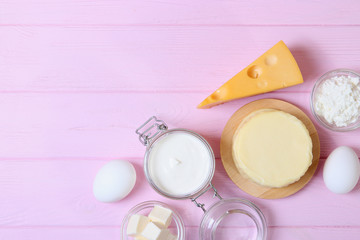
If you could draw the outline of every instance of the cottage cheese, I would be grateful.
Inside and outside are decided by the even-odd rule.
[[[359,79],[358,77],[342,76],[336,76],[326,80],[319,86],[318,91],[315,97],[315,102],[314,107],[317,114],[321,116],[330,124],[334,124],[338,127],[344,127],[350,124],[355,122],[358,118],[360,114],[360,90]]]

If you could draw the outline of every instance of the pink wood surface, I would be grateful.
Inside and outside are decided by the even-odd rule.
[[[90,239],[94,240],[115,239],[121,239],[121,237],[118,226],[96,227],[83,227],[70,228],[58,227],[41,227],[41,229],[35,227],[15,228],[7,228],[0,231],[0,239],[19,239],[23,240],[46,239]],[[269,239],[286,239],[297,240],[320,239],[358,239],[355,237],[360,235],[360,229],[356,228],[339,228],[317,227],[310,228],[298,227],[275,227],[277,228],[270,227],[268,230]],[[197,227],[188,227],[187,229],[188,235],[192,236],[196,236],[198,231]],[[187,239],[192,239],[191,236]]]
[[[29,0],[25,1],[15,0],[1,0],[2,5],[0,20],[5,24],[13,25],[22,24],[38,25],[59,24],[73,25],[80,24],[89,24],[93,25],[102,24],[114,25],[121,24],[159,25],[204,24],[219,25],[224,24],[255,25],[259,24],[264,25],[334,25],[359,25],[360,17],[358,13],[359,8],[355,0],[329,1],[320,1],[316,0],[306,1],[291,0],[255,1],[212,1],[204,0],[194,1],[190,0],[178,1],[146,1],[136,0],[128,1],[120,0],[116,1],[112,0],[95,1],[87,0],[58,0],[54,1],[40,0]]]
[[[280,91],[310,91],[315,80],[322,74],[331,69],[345,67],[360,71],[360,51],[358,47],[360,40],[360,28],[356,26],[302,26],[298,27],[290,26],[195,26],[189,25],[171,26],[32,26],[16,25],[18,26],[4,26],[0,32],[0,55],[1,69],[0,73],[1,91],[12,92],[26,91],[37,92],[58,91],[77,92],[81,91],[122,92],[200,92],[204,94],[199,101],[250,63],[281,39],[285,41],[297,60],[305,79],[305,83],[295,88],[288,88]]]
[[[161,197],[151,189],[142,172],[142,158],[145,148],[138,142],[134,130],[150,116],[155,115],[164,120],[172,127],[188,128],[202,134],[213,147],[217,160],[214,183],[224,197],[241,197],[255,202],[263,211],[268,221],[270,239],[282,240],[325,239],[360,239],[360,185],[347,195],[336,195],[327,190],[322,179],[323,162],[335,147],[342,145],[352,146],[360,156],[360,130],[347,133],[333,133],[316,124],[321,142],[321,160],[315,176],[303,190],[288,198],[276,200],[264,200],[251,197],[237,188],[226,175],[219,158],[219,141],[222,130],[230,116],[242,105],[259,98],[276,98],[288,101],[300,107],[311,117],[309,102],[311,88],[320,75],[335,68],[345,67],[360,71],[360,2],[355,0],[337,1],[264,1],[137,1],[36,0],[22,1],[0,0],[0,144],[0,239],[90,239],[120,239],[120,225],[125,214],[136,203],[153,199],[164,201],[180,211],[187,228],[187,240],[198,240],[198,228],[202,213],[189,201],[176,201]],[[284,40],[296,58],[304,76],[305,84],[270,93],[235,101],[207,110],[199,110],[194,107],[209,94],[279,40]],[[119,203],[107,204],[97,202],[92,195],[92,181],[98,169],[108,161],[115,159],[127,159],[135,165],[138,176],[135,190]],[[202,198],[207,205],[213,203],[209,194]]]

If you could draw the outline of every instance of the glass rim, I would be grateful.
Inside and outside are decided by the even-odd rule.
[[[227,216],[234,213],[229,213],[230,210],[234,211],[237,215],[240,212],[248,217],[250,217],[256,227],[257,233],[256,239],[261,240],[266,239],[267,235],[267,224],[266,219],[263,213],[259,208],[259,207],[252,202],[248,200],[240,198],[227,198],[216,202],[206,211],[201,221],[199,235],[200,239],[203,239],[204,234],[209,234],[206,229],[207,220],[213,224],[210,230],[212,238],[214,236],[218,226],[223,219]],[[224,212],[225,213],[221,217],[216,219],[211,215],[216,209],[226,205],[231,205],[231,209]],[[237,204],[239,207],[239,209],[235,209],[231,204]],[[253,213],[250,212],[245,209],[241,209],[242,207],[249,208]]]

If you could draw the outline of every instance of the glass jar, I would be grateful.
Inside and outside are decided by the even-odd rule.
[[[146,146],[146,151],[144,159],[144,171],[147,180],[154,190],[165,197],[173,199],[190,199],[195,205],[203,210],[204,214],[201,221],[199,232],[199,239],[203,240],[238,239],[254,239],[259,240],[266,239],[267,234],[266,221],[264,216],[260,209],[254,204],[247,200],[237,198],[223,199],[211,182],[215,169],[215,158],[212,149],[206,140],[198,134],[192,131],[185,129],[173,129],[169,130],[165,122],[153,116],[135,131],[139,136],[139,141]],[[202,169],[199,174],[205,173],[207,175],[198,183],[194,183],[197,187],[186,192],[176,192],[179,190],[167,188],[161,185],[152,172],[151,161],[155,161],[152,156],[154,151],[161,151],[166,146],[167,137],[181,136],[178,134],[182,134],[191,138],[197,139],[194,144],[188,145],[190,149],[194,145],[199,144],[198,150],[202,152],[203,160],[200,165],[195,165],[191,169],[195,168]],[[212,205],[206,210],[205,205],[199,202],[198,198],[208,191],[212,191],[219,200]],[[175,147],[176,152],[182,150]],[[157,170],[164,166],[156,166]],[[194,151],[192,148],[188,151]],[[177,146],[175,144],[170,146]]]

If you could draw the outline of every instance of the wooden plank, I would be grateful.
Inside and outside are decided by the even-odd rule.
[[[236,26],[222,27],[200,26],[138,26],[72,26],[43,27],[14,26],[0,28],[0,91],[5,92],[83,91],[110,92],[135,91],[152,92],[184,92],[204,92],[203,99],[280,40],[284,40],[297,60],[304,77],[305,83],[280,91],[293,92],[311,91],[314,83],[325,72],[338,68],[349,68],[359,72],[360,60],[360,27],[354,26],[343,27],[289,26],[268,27],[254,26]]]
[[[0,229],[0,238],[2,239],[41,240],[54,239],[52,240],[75,239],[100,240],[106,239],[113,240],[116,240],[120,239],[120,234],[119,227],[89,227],[85,228],[77,227],[62,227],[58,228],[54,227],[38,228],[28,228],[4,228]],[[294,240],[316,240],[320,239],[335,240],[342,239],[353,240],[357,240],[360,233],[360,228],[344,227],[326,228],[310,227],[297,227],[293,228],[289,227],[275,227],[269,229],[268,239],[287,240],[291,239]],[[198,231],[197,227],[188,227],[186,230],[188,239],[192,240],[196,240],[198,235]],[[237,229],[228,229],[229,235]]]
[[[121,239],[120,234],[119,227],[70,227],[32,227],[10,228],[0,228],[0,239],[8,240],[12,239],[31,240],[44,240],[51,239],[55,240],[70,239],[76,239],[99,240],[107,239],[110,240]]]
[[[113,1],[109,0],[101,1],[66,0],[48,1],[43,0],[13,1],[1,0],[0,5],[0,24],[66,24],[70,25],[79,24],[151,24],[155,25],[168,24],[178,25],[185,24],[206,24],[210,25],[217,24],[251,24],[255,25],[262,24],[268,25],[309,24],[331,24],[335,25],[348,24],[359,24],[360,20],[358,13],[360,6],[358,1],[344,0],[329,1],[325,3],[321,1],[298,1],[294,0],[286,1],[282,0],[266,1],[209,1],[205,0],[195,1],[187,0],[179,2],[167,1]]]
[[[282,239],[286,240],[290,239],[295,240],[312,240],[325,239],[332,240],[345,239],[354,240],[358,239],[360,233],[360,229],[357,227],[354,228],[350,227],[293,227],[295,228],[287,227],[277,227],[269,229],[268,239]]]
[[[79,94],[72,93],[62,94],[43,93],[35,94],[0,94],[0,112],[3,113],[0,119],[0,132],[3,140],[0,149],[0,158],[53,158],[72,157],[76,158],[111,157],[142,157],[146,148],[139,142],[135,130],[150,117],[155,115],[167,122],[170,128],[186,128],[196,131],[207,139],[213,148],[215,155],[219,157],[220,136],[227,121],[236,110],[245,104],[257,99],[268,98],[276,98],[290,102],[302,109],[313,121],[319,133],[321,150],[321,156],[326,157],[336,147],[340,145],[347,145],[354,148],[360,156],[360,150],[357,146],[360,131],[355,131],[348,133],[335,133],[320,127],[311,115],[309,108],[309,95],[300,93],[287,94],[280,92],[276,93],[270,93],[234,101],[209,109],[196,109],[196,105],[203,98],[204,94],[198,93],[119,93],[97,94],[93,93]]]
[[[327,239],[331,240],[346,239],[350,239],[354,240],[358,239],[360,229],[356,227],[355,228],[349,227],[292,227],[272,227],[268,229],[268,239],[285,240],[310,240]],[[247,236],[243,229],[229,228],[231,229],[219,229],[220,233],[221,239],[231,239],[235,236]],[[192,232],[196,229],[192,229],[188,232]],[[239,238],[237,239],[243,239]],[[248,238],[243,238],[244,239]]]
[[[142,168],[142,159],[128,159],[134,164],[137,174],[137,181],[134,191],[119,203],[101,203],[96,201],[92,194],[92,183],[98,169],[110,159],[96,160],[80,160],[76,159],[48,160],[25,159],[23,160],[0,160],[0,188],[2,192],[0,196],[0,228],[28,226],[40,227],[63,226],[85,227],[90,226],[120,226],[123,218],[129,209],[138,203],[149,200],[160,200],[174,207],[181,215],[187,226],[199,226],[202,215],[202,211],[195,206],[190,200],[172,200],[162,197],[154,191],[146,181]],[[329,191],[325,186],[322,179],[322,168],[318,170],[309,184],[297,193],[287,198],[272,200],[259,199],[246,194],[236,187],[227,176],[219,158],[216,162],[216,170],[213,183],[223,198],[235,197],[249,199],[259,206],[267,219],[269,226],[293,226],[297,227],[310,226],[328,227],[343,226],[359,226],[358,217],[360,213],[359,202],[360,193],[358,185],[355,191],[345,195],[337,195]],[[216,201],[207,193],[198,200],[204,203],[206,208]],[[232,227],[234,226],[230,223],[225,226]]]

